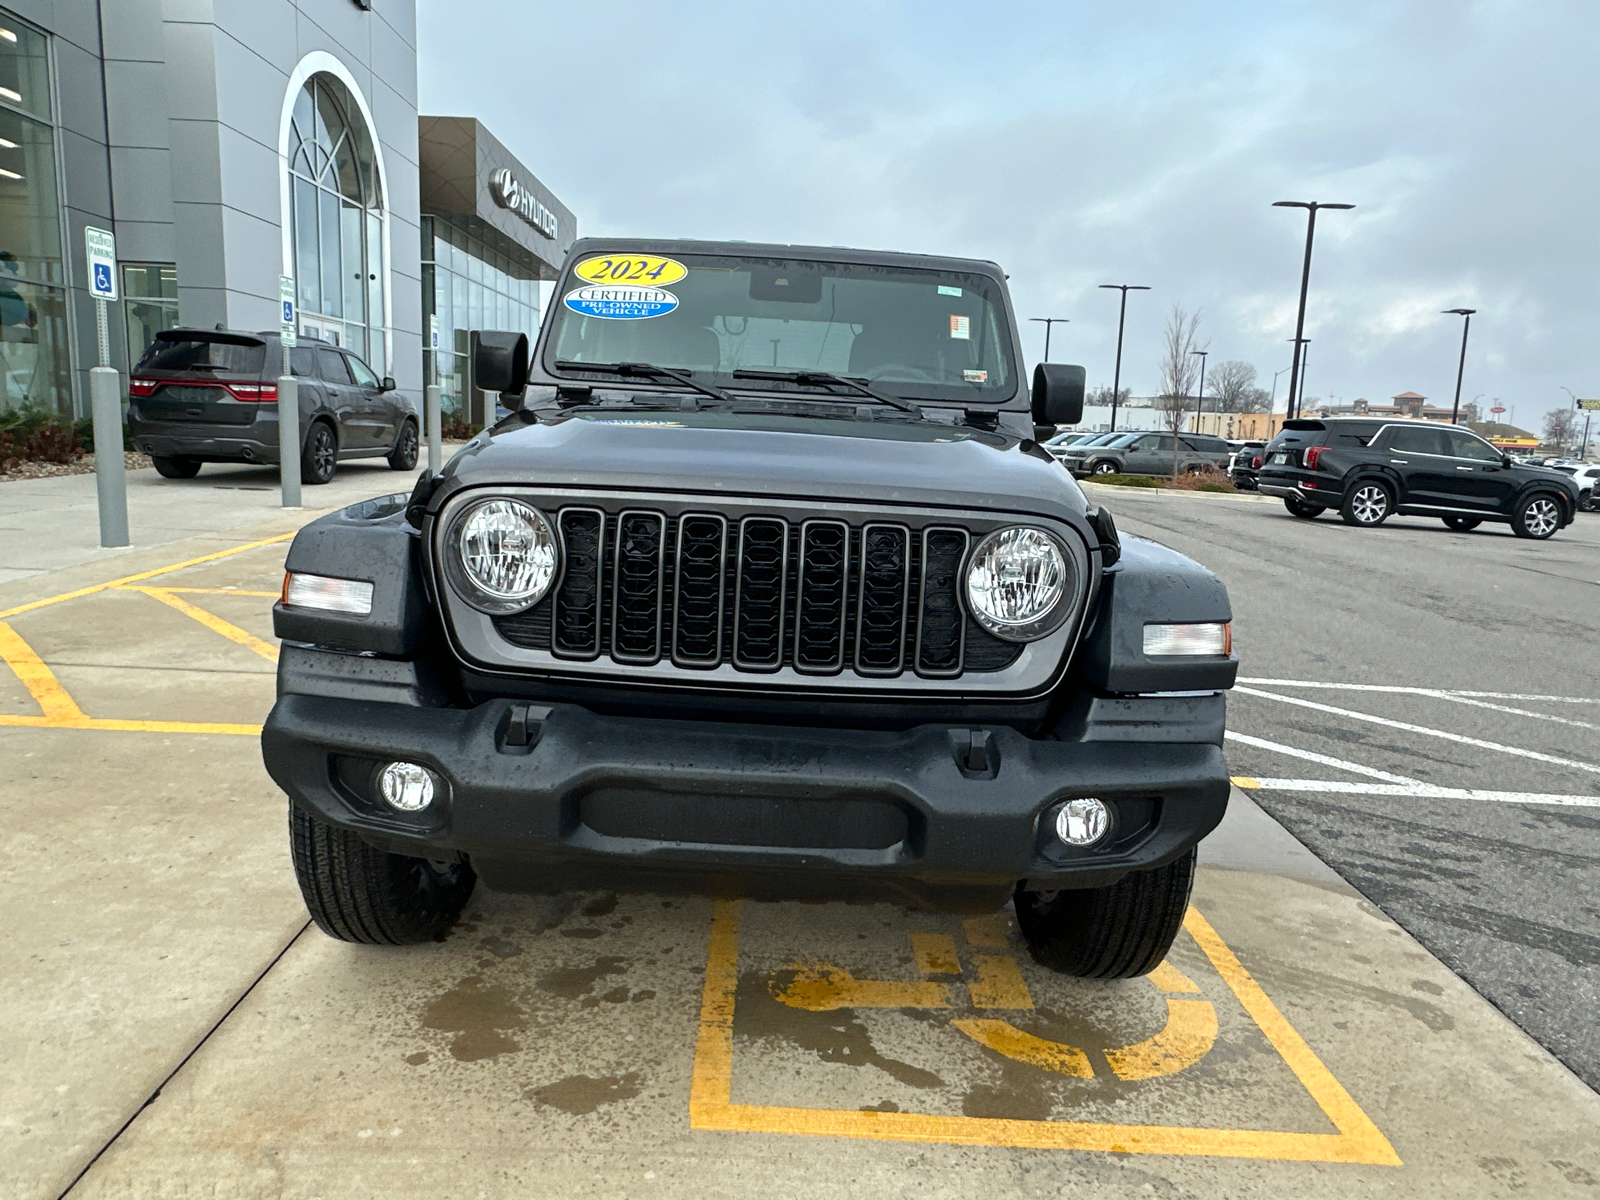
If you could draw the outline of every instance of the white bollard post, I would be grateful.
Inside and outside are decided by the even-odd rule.
[[[437,475],[442,466],[442,391],[440,385],[434,384],[425,388],[425,409],[424,418],[427,442],[427,468],[431,474]]]
[[[102,364],[90,370],[90,389],[94,445],[96,457],[96,479],[101,546],[106,547],[124,547],[130,545],[126,492],[126,483],[120,377],[115,369]]]
[[[277,381],[278,389],[278,407],[281,501],[283,508],[301,508],[301,452],[299,427],[298,384],[291,372],[289,346],[283,346],[283,370]]]

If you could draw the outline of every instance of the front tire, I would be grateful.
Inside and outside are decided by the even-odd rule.
[[[160,476],[171,479],[192,479],[199,473],[202,464],[199,459],[180,456],[153,456],[151,461]]]
[[[291,804],[289,818],[292,857],[299,886],[311,917],[325,934],[344,941],[378,945],[400,945],[429,941],[445,931],[457,918],[472,894],[477,877],[466,861],[436,865],[428,860],[390,853],[371,846],[354,833],[328,824]]]
[[[403,425],[393,451],[386,459],[392,470],[408,471],[416,467],[419,454],[419,437],[416,423],[407,420]]]
[[[331,427],[326,422],[318,421],[312,425],[307,437],[302,457],[302,478],[305,483],[320,485],[331,481],[336,471],[338,454],[337,439]]]
[[[1184,919],[1192,887],[1197,851],[1193,848],[1175,861],[1156,869],[1130,873],[1108,888],[1047,892],[1016,891],[1014,902],[1018,924],[1035,961],[1063,975],[1100,979],[1131,978],[1149,973],[1164,960]]]
[[[1394,505],[1393,495],[1387,485],[1375,479],[1361,480],[1346,494],[1341,506],[1341,515],[1346,524],[1363,528],[1375,528],[1382,524],[1392,513]]]
[[[1284,503],[1287,511],[1293,516],[1303,519],[1313,519],[1319,516],[1325,510],[1321,507],[1308,504],[1292,496],[1284,498]]]
[[[1090,472],[1093,475],[1107,475],[1117,473],[1119,469],[1116,463],[1106,460],[1098,460],[1091,465]]]
[[[1546,540],[1560,529],[1562,522],[1561,506],[1555,498],[1546,493],[1537,493],[1519,502],[1511,522],[1514,533],[1519,537],[1536,540]]]
[[[1472,530],[1481,524],[1481,519],[1461,516],[1447,516],[1442,518],[1445,525],[1454,531],[1465,532]]]

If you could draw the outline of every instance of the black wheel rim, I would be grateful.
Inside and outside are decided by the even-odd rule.
[[[401,458],[408,465],[414,464],[417,455],[418,445],[418,436],[415,426],[407,424],[402,437],[402,449]]]
[[[332,436],[326,428],[320,426],[313,436],[312,453],[312,462],[316,476],[320,478],[332,473],[335,461],[335,450]]]

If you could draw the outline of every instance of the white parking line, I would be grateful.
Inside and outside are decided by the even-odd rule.
[[[1314,702],[1296,697],[1283,696],[1249,687],[1236,686],[1233,691],[1381,726],[1429,736],[1556,765],[1600,774],[1600,765],[1562,758],[1523,748],[1484,740]]]
[[[1463,800],[1508,803],[1600,808],[1600,797],[1455,788],[1420,783],[1404,784],[1388,784],[1351,781],[1234,777],[1235,785],[1247,790],[1260,789],[1282,791],[1333,793],[1414,798]]]
[[[1458,697],[1471,698],[1583,704],[1600,704],[1598,698],[1459,690],[1455,689],[1434,689],[1421,687],[1246,677],[1240,677],[1237,682],[1247,684],[1404,694],[1412,694],[1454,698]]]
[[[1407,777],[1383,771],[1356,763],[1239,733],[1230,730],[1225,732],[1225,739],[1258,748],[1291,756],[1341,770],[1401,785],[1411,785],[1421,782]]]
[[[1415,695],[1526,717],[1534,718],[1579,728],[1594,730],[1600,727],[1587,722],[1577,721],[1549,714],[1491,703],[1474,697],[1482,693],[1462,693],[1446,689],[1352,684],[1329,684],[1284,680],[1241,679],[1241,683],[1258,683],[1280,686],[1321,687]],[[1577,698],[1539,696],[1535,697],[1507,697],[1541,701],[1594,702]]]

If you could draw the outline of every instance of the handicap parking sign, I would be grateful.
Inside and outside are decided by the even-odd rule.
[[[110,231],[85,226],[85,244],[90,294],[96,299],[113,301],[117,299],[115,264],[116,259],[114,237]]]

